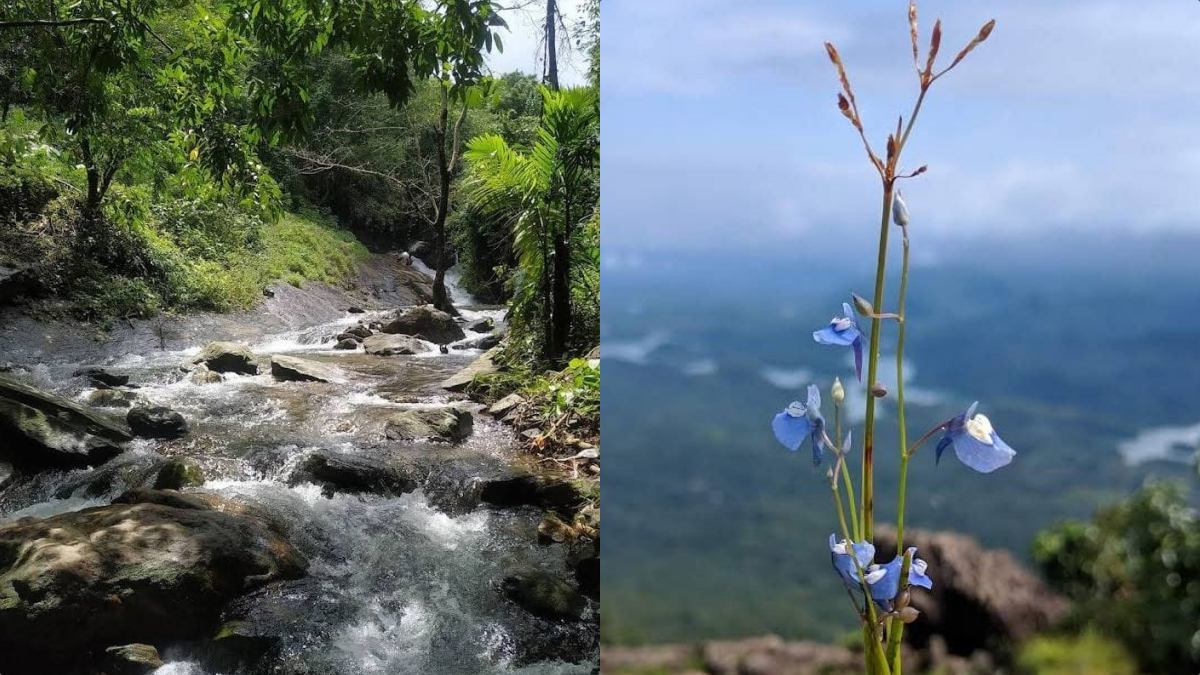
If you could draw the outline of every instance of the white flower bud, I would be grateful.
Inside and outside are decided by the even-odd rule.
[[[839,377],[838,379],[836,376],[831,388],[831,394],[835,405],[841,405],[845,398],[845,391]]]
[[[900,193],[897,191],[893,201],[893,220],[896,225],[902,227],[907,227],[909,222],[909,216],[906,205]]]

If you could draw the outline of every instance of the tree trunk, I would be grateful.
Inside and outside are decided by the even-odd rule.
[[[556,0],[546,0],[546,14],[544,31],[546,43],[546,82],[551,89],[558,90],[559,86],[556,46],[556,32],[557,4]]]
[[[567,348],[571,323],[570,278],[570,248],[569,233],[563,233],[556,236],[554,242],[552,336],[551,361],[557,364],[566,352]]]
[[[84,217],[89,220],[93,219],[98,213],[101,200],[103,196],[103,180],[100,168],[96,163],[88,139],[85,137],[80,139],[81,156],[84,161],[87,183],[87,191],[83,209]]]
[[[438,161],[439,189],[436,217],[434,225],[435,233],[435,249],[436,268],[433,286],[433,303],[436,308],[455,316],[459,313],[453,306],[445,286],[445,272],[448,266],[447,245],[445,227],[449,203],[451,176],[446,146],[449,107],[448,92],[443,82],[441,106],[436,134]]]

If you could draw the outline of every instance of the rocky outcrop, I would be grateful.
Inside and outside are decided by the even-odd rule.
[[[431,305],[423,305],[404,309],[382,327],[383,333],[415,336],[434,343],[444,344],[463,339],[466,335],[453,317],[446,313],[436,309]]]
[[[455,406],[411,406],[402,409],[390,416],[385,427],[385,437],[390,440],[421,440],[425,439],[455,443],[463,441],[473,432],[473,415],[468,411]]]
[[[973,538],[954,533],[913,530],[905,533],[905,546],[918,546],[919,556],[928,562],[928,573],[934,581],[933,591],[914,593],[913,604],[923,615],[906,629],[905,639],[916,648],[925,649],[934,635],[942,637],[950,655],[969,656],[980,649],[1003,655],[1014,644],[1051,627],[1065,616],[1069,609],[1068,601],[1052,591],[1035,575],[1023,566],[1007,551],[983,549]],[[895,555],[895,531],[889,528],[880,528],[876,534],[877,559],[886,561]]]
[[[87,653],[102,653],[106,647],[137,642],[153,644],[210,635],[226,601],[277,579],[295,578],[304,574],[307,564],[291,545],[259,520],[203,508],[179,508],[142,502],[96,507],[39,520],[27,519],[0,528],[0,672],[17,674],[67,671],[71,660]]]
[[[228,372],[254,375],[258,374],[258,367],[255,356],[247,346],[231,342],[214,341],[207,344],[197,356],[190,361],[193,366],[203,364],[211,371],[222,373]]]
[[[0,440],[0,459],[29,472],[49,468],[69,468],[98,465],[120,453],[122,444],[132,438],[128,430],[117,422],[67,400],[7,376],[0,375]]]
[[[356,339],[348,337],[338,340],[333,349],[342,350],[356,350],[360,344],[360,341]]]
[[[413,465],[381,459],[319,450],[303,459],[289,478],[289,484],[311,483],[321,486],[325,495],[330,496],[335,493],[365,493],[395,495],[411,492],[419,487],[426,473]]]
[[[182,437],[188,433],[188,425],[182,414],[169,408],[161,406],[137,406],[130,409],[126,416],[126,420],[130,428],[135,435],[148,438],[172,439]]]
[[[329,383],[345,381],[345,376],[341,369],[334,366],[307,359],[281,355],[273,355],[270,359],[272,377],[280,381],[312,381]]]
[[[374,335],[362,341],[366,353],[380,356],[409,355],[427,352],[431,350],[429,345],[417,338],[405,335]]]
[[[443,389],[454,392],[463,392],[477,376],[493,374],[500,370],[493,359],[497,356],[499,347],[494,347],[480,356],[465,368],[443,381],[441,385]]]
[[[587,602],[583,596],[567,582],[551,574],[536,570],[520,570],[507,575],[502,583],[502,589],[507,597],[534,615],[549,619],[558,619],[579,620],[587,606]]]

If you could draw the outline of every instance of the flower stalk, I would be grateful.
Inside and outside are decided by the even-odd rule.
[[[883,158],[873,151],[846,69],[835,46],[826,42],[826,51],[837,72],[839,84],[838,107],[857,132],[869,160],[881,179],[882,195],[874,287],[871,301],[853,294],[854,310],[844,302],[842,314],[812,336],[817,343],[852,349],[857,377],[861,382],[864,340],[857,320],[870,319],[870,334],[866,346],[866,403],[859,501],[850,472],[850,434],[842,440],[842,406],[844,391],[839,380],[833,386],[835,442],[827,436],[817,385],[809,385],[806,403],[794,402],[772,419],[772,428],[779,442],[794,452],[807,442],[813,446],[813,463],[820,463],[826,447],[835,453],[835,463],[828,475],[843,542],[830,538],[831,557],[862,623],[863,653],[867,675],[902,675],[901,645],[905,624],[919,619],[920,612],[910,605],[910,587],[933,588],[926,561],[914,557],[915,547],[904,548],[906,504],[910,462],[916,451],[939,431],[945,432],[937,447],[936,459],[950,446],[965,465],[984,474],[1008,464],[1016,454],[996,433],[987,417],[975,414],[976,405],[932,428],[911,446],[908,440],[905,398],[905,347],[908,325],[907,306],[910,266],[909,212],[897,190],[898,182],[925,173],[925,165],[904,173],[898,167],[932,84],[952,69],[989,36],[996,22],[988,21],[945,69],[934,71],[942,35],[940,19],[934,24],[926,57],[922,65],[915,0],[909,0],[908,17],[914,64],[920,88],[907,121],[901,116],[887,139]],[[884,320],[896,320],[896,403],[900,468],[897,489],[897,556],[887,564],[874,563],[875,449],[879,400],[889,394],[878,380]],[[889,239],[893,219],[900,230],[902,250],[898,292],[894,311],[885,311]]]

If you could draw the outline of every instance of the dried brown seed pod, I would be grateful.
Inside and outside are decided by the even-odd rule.
[[[906,624],[913,623],[920,616],[920,611],[910,605],[899,610],[898,614],[902,622]]]
[[[871,394],[877,398],[884,398],[887,394],[887,389],[881,383],[877,382],[871,387]]]

